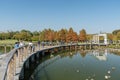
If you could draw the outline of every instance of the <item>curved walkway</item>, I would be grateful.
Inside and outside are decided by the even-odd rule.
[[[44,46],[44,48],[42,47],[38,48],[36,45],[35,50],[34,52],[32,50],[32,52],[27,48],[28,51],[27,52],[23,52],[23,53],[27,53],[25,54],[27,55],[23,54],[26,55],[21,57],[23,61],[20,61],[20,56],[22,55],[19,55],[19,49],[22,49],[20,48],[11,50],[10,52],[2,55],[0,55],[0,80],[11,80],[11,78],[10,76],[12,76],[6,73],[10,72],[8,73],[12,72],[10,69],[11,67],[12,69],[13,65],[17,66],[16,67],[15,70],[15,74],[14,72],[11,74],[14,74],[14,78],[12,78],[12,80],[18,80],[18,77],[22,66],[24,62],[27,58],[28,57],[34,53],[35,51],[36,51],[48,48],[52,47],[54,46]],[[12,57],[15,57],[12,55],[16,54],[16,52],[18,49],[18,57],[16,57],[16,63],[17,64],[12,64],[12,66],[10,65],[10,68],[9,67],[9,66],[8,66]]]
[[[67,45],[63,45],[49,46],[44,46],[44,48],[42,47],[39,48],[36,44],[35,49],[34,51],[30,49],[30,47],[28,45],[21,47],[17,49],[14,49],[8,53],[3,55],[0,55],[0,80],[18,80],[19,75],[24,62],[26,59],[37,51],[40,50],[46,50],[57,47],[63,47],[64,49],[65,46],[69,46],[73,45],[74,46],[78,44],[68,44]],[[88,46],[89,46],[91,50],[91,44],[79,44],[77,45],[80,46],[84,46],[86,48]]]

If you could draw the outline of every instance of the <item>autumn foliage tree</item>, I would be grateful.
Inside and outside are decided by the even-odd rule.
[[[58,33],[57,37],[58,35],[58,41],[64,41],[65,43],[66,39],[67,31],[66,29],[61,29]]]
[[[71,42],[72,41],[73,42],[78,41],[78,36],[76,32],[74,32],[72,28],[70,28],[67,34],[66,39],[67,42]]]
[[[50,29],[45,29],[41,31],[36,31],[32,32],[28,30],[24,30],[24,29],[20,31],[16,31],[2,32],[0,34],[0,40],[11,39],[23,40],[27,41],[31,40],[36,41],[40,40],[41,41],[47,41],[51,42],[55,41],[53,42],[57,41],[70,42],[77,42],[78,40],[82,41],[86,40],[86,34],[85,30],[81,30],[80,33],[79,37],[78,34],[71,28],[73,27],[69,28],[69,30],[63,28],[57,31],[54,30],[49,28]]]
[[[71,28],[70,28],[66,36],[66,40],[67,42],[71,42],[72,40],[73,29]]]
[[[44,32],[44,37],[45,39],[43,40],[48,41],[53,41],[54,39],[54,30],[49,29],[45,29]]]
[[[79,34],[79,41],[83,42],[86,41],[86,33],[85,29],[82,29]]]
[[[78,40],[78,36],[76,32],[75,31],[72,35],[72,41],[77,42]]]

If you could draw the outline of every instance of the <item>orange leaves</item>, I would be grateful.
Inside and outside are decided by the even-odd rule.
[[[75,31],[72,35],[73,40],[72,38],[72,40],[76,42],[77,40],[78,42],[78,36],[76,32]]]
[[[78,37],[78,34],[71,28],[70,27],[68,31],[67,29],[62,29],[58,31],[55,31],[51,29],[45,29],[41,32],[40,33],[39,35],[41,42],[42,40],[47,41],[51,41],[49,42],[56,41],[69,42],[76,42],[80,40],[81,41],[85,41],[86,39],[86,34],[85,30],[80,31],[80,35]]]
[[[72,41],[73,42],[78,41],[78,36],[76,32],[74,32],[72,28],[70,28],[67,34],[66,39],[67,42],[71,42]]]
[[[58,41],[66,41],[67,30],[65,29],[61,29],[58,33]]]
[[[82,42],[86,41],[86,32],[83,28],[80,32],[79,37],[79,41],[83,41]]]
[[[54,30],[48,29],[43,30],[45,31],[45,40],[48,41],[53,41],[54,39]]]

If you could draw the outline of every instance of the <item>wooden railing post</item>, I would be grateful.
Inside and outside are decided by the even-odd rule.
[[[18,48],[18,68],[20,65],[20,50]]]
[[[6,49],[7,51],[6,47],[7,47],[5,43],[4,48],[4,53],[7,53]]]
[[[10,48],[11,51],[13,47],[11,43]]]
[[[14,77],[16,74],[16,61],[17,63],[16,58],[16,52],[14,55]]]
[[[29,46],[24,46],[22,47],[21,47],[12,51],[15,53],[10,53],[13,55],[11,55],[9,60],[7,64],[7,67],[5,76],[5,80],[16,80],[17,77],[17,80],[19,75],[16,75],[19,73],[19,69],[22,67],[20,67],[23,60],[24,62],[24,58],[25,59],[29,56],[31,55],[28,55],[33,53],[29,48]],[[38,45],[35,45],[35,50],[36,52],[39,48]],[[64,50],[64,48],[60,46],[61,47],[57,48],[57,51],[60,50],[60,52],[63,48]],[[44,55],[45,52],[43,51],[42,53],[44,57],[45,53]],[[53,49],[52,54],[55,50],[56,52],[56,49]],[[34,57],[34,61],[35,59],[37,57]],[[48,49],[50,47],[49,45]]]
[[[24,48],[22,48],[24,47],[20,48],[21,54],[20,52],[21,58],[21,63],[23,60],[24,52]]]
[[[27,50],[25,46],[24,48],[24,58],[28,57],[27,56]]]

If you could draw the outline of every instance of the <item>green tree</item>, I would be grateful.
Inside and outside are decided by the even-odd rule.
[[[45,39],[45,31],[44,30],[40,32],[39,37],[40,41],[44,41]]]
[[[38,41],[39,40],[39,36],[34,36],[30,38],[32,39],[30,40],[34,41]]]
[[[31,34],[33,34],[33,36],[39,36],[39,33],[41,32],[35,31]]]
[[[108,34],[107,35],[108,40],[113,40],[113,34],[110,33]]]
[[[118,32],[117,35],[117,40],[120,40],[120,32]]]
[[[112,33],[113,35],[117,35],[118,32],[120,32],[120,29],[116,30],[115,29]]]
[[[86,37],[87,42],[88,41],[92,41],[92,39],[93,35],[91,34],[87,34]]]
[[[13,39],[13,36],[19,31],[8,31],[9,38],[7,39]]]
[[[117,42],[117,35],[113,35],[113,42]]]
[[[26,31],[22,31],[20,32],[15,34],[13,37],[18,40],[25,40],[26,41],[31,40],[32,35],[31,34],[31,33]]]
[[[10,38],[10,36],[8,32],[4,32],[0,33],[0,38],[1,40],[5,40]]]

